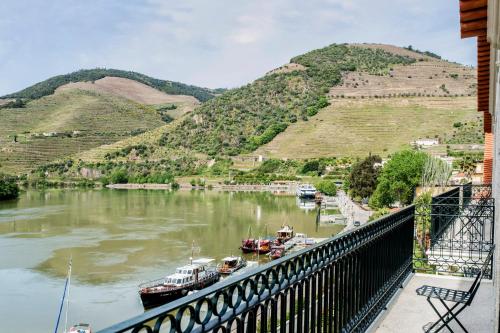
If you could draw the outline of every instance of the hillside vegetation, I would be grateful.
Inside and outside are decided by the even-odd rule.
[[[56,76],[41,82],[15,93],[4,96],[1,98],[15,98],[36,99],[53,94],[57,88],[72,82],[92,82],[107,77],[115,77],[124,78],[136,81],[169,94],[176,95],[187,95],[192,96],[201,101],[206,101],[214,97],[216,92],[206,88],[202,88],[177,82],[157,79],[136,72],[111,69],[96,68],[92,69],[81,70],[68,74]]]
[[[423,137],[440,137],[445,144],[465,144],[480,140],[480,125],[474,102],[476,78],[473,69],[442,60],[434,54],[386,45],[370,44],[349,45],[344,44],[329,46],[292,58],[289,63],[242,87],[225,91],[202,90],[211,96],[197,99],[206,101],[189,112],[175,101],[147,106],[130,101],[133,94],[119,95],[111,90],[129,80],[166,92],[161,84],[145,83],[147,77],[131,72],[121,72],[136,78],[123,77],[104,69],[106,78],[95,78],[102,74],[81,75],[95,79],[87,82],[65,83],[58,86],[57,93],[29,102],[25,107],[0,109],[0,116],[10,120],[0,126],[0,140],[4,140],[0,161],[4,168],[17,171],[15,165],[22,165],[23,170],[46,164],[37,171],[77,175],[84,169],[96,170],[99,176],[127,172],[136,179],[168,178],[165,172],[182,175],[214,168],[218,169],[232,157],[232,167],[247,168],[244,161],[254,164],[256,155],[292,159],[363,156],[371,152],[386,156]],[[67,78],[26,91],[26,95],[8,96],[18,98],[56,86]],[[54,136],[40,137],[42,131],[59,133]],[[77,134],[59,135],[77,130]],[[182,94],[195,96],[193,91]],[[83,121],[87,126],[78,127]]]
[[[72,90],[41,98],[30,102],[24,108],[0,108],[0,170],[18,173],[66,156],[106,144],[112,143],[166,124],[155,109],[131,102],[126,99],[106,94],[100,94],[88,91]]]
[[[260,146],[269,142],[278,134],[286,129],[290,124],[300,121],[305,121],[329,104],[325,96],[331,87],[341,83],[343,71],[360,71],[382,75],[388,73],[390,66],[396,64],[410,64],[416,60],[406,56],[397,55],[378,49],[372,49],[342,45],[332,45],[291,59],[291,63],[298,64],[305,67],[305,70],[278,71],[265,76],[243,87],[231,90],[207,102],[183,119],[172,130],[165,133],[160,141],[161,145],[173,148],[180,147],[213,155],[235,155],[246,152],[251,152]]]
[[[304,158],[313,158],[321,156],[366,156],[369,152],[386,156],[410,145],[415,139],[428,137],[455,138],[452,134],[455,123],[466,124],[477,122],[478,115],[475,109],[475,97],[461,97],[433,98],[415,97],[408,98],[366,99],[362,100],[342,99],[332,100],[330,105],[315,116],[310,118],[308,122],[299,122],[290,126],[282,133],[269,143],[259,148],[254,154],[277,158],[293,158],[297,156]]]

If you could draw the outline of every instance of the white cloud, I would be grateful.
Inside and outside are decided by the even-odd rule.
[[[458,5],[454,2],[427,0],[388,0],[384,1],[362,0],[258,0],[248,1],[218,0],[214,1],[196,0],[171,1],[155,0],[123,2],[119,0],[75,2],[68,6],[66,0],[55,0],[49,11],[32,5],[28,11],[17,8],[17,0],[3,0],[0,9],[14,13],[23,12],[23,19],[9,20],[0,30],[0,94],[22,88],[36,80],[75,69],[102,66],[133,70],[161,78],[212,87],[232,87],[244,84],[262,75],[269,70],[285,63],[293,56],[333,43],[350,42],[375,42],[414,46],[420,49],[431,50],[455,61],[474,64],[473,40],[465,41],[459,39]],[[60,7],[65,8],[62,16],[56,9]],[[12,44],[16,44],[16,52],[11,52]],[[5,21],[0,15],[0,25]]]

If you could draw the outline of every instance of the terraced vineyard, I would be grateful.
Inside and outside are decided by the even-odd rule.
[[[385,156],[402,148],[419,138],[443,136],[453,131],[453,124],[457,122],[469,122],[477,120],[477,113],[475,109],[475,99],[471,97],[452,97],[416,98],[402,98],[359,100],[347,100],[343,99],[331,100],[332,104],[318,113],[307,122],[299,122],[288,127],[286,131],[277,136],[274,140],[258,149],[254,154],[280,158],[310,158],[324,156],[364,156],[370,152]]]
[[[163,125],[163,121],[155,110],[119,97],[87,91],[72,90],[41,98],[31,102],[24,108],[13,108],[0,109],[0,170],[12,173],[20,173],[41,164],[105,144],[109,144]]]

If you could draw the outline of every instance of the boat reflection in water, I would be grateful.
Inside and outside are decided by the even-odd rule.
[[[298,197],[296,199],[297,208],[298,206],[299,208],[307,211],[314,210],[317,208],[317,205],[314,199],[302,199]]]
[[[167,276],[164,278],[144,283],[139,286],[139,292],[144,308],[149,308],[161,305],[185,296],[192,291],[199,290],[218,282],[220,275],[215,269],[211,269],[208,265],[215,260],[203,258],[202,259],[192,260],[191,264],[177,268],[175,273]]]

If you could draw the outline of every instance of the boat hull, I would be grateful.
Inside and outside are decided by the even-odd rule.
[[[230,275],[246,266],[246,262],[245,264],[241,264],[235,267],[227,269],[222,269],[224,268],[218,269],[218,273],[222,275]]]
[[[190,291],[199,290],[212,285],[219,281],[220,276],[218,273],[195,285],[188,287],[155,292],[147,292],[139,291],[140,297],[144,308],[147,309],[165,304],[183,297],[187,295]]]

